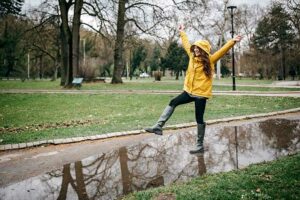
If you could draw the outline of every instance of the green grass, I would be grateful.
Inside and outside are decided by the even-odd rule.
[[[0,127],[10,130],[16,128],[22,128],[22,131],[14,131],[10,132],[6,131],[0,133],[1,144],[17,143],[40,140],[101,134],[110,132],[142,129],[153,124],[160,115],[164,108],[175,95],[122,94],[99,94],[95,95],[83,94],[0,94]],[[216,96],[208,101],[205,116],[206,120],[268,112],[300,107],[300,102],[298,98],[278,97],[231,96]],[[168,125],[195,121],[194,110],[194,104],[192,103],[178,107],[172,117],[168,122]]]
[[[81,90],[182,90],[183,86],[183,80],[164,79],[160,82],[154,82],[153,79],[139,79],[137,80],[133,79],[132,81],[128,80],[124,80],[124,84],[116,84],[118,85],[107,83],[83,83]],[[0,83],[0,89],[54,89],[59,90],[63,89],[60,84],[59,80],[55,81],[43,80],[28,81],[22,82],[19,80],[9,80],[11,81],[2,80]],[[260,80],[250,80],[248,79],[246,80],[237,81],[237,89],[237,90],[244,91],[300,91],[300,88],[266,87],[271,85],[265,85],[270,83],[270,81]],[[228,84],[232,83],[230,79],[224,79],[214,81],[215,84],[213,88],[214,91],[232,91],[232,86],[228,85],[224,86],[217,85],[223,83]],[[238,86],[240,84],[248,84],[253,85],[253,87],[245,86]],[[256,87],[261,85],[265,87]]]
[[[198,177],[186,183],[177,184],[133,193],[123,198],[125,200],[139,200],[162,199],[163,196],[172,196],[178,200],[219,199],[226,200],[247,199],[300,199],[300,152],[298,154],[281,158],[275,161],[253,165],[250,166],[242,170],[213,174],[207,174],[201,177]]]

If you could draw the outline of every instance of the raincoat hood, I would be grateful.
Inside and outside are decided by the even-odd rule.
[[[209,56],[210,54],[211,46],[209,42],[206,40],[199,40],[197,41],[191,46],[190,51],[193,52],[193,48],[196,46],[200,48],[205,51]]]

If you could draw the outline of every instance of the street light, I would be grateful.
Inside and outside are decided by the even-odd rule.
[[[232,73],[233,87],[233,91],[237,90],[236,89],[235,78],[235,68],[234,53],[234,47],[232,47]],[[231,32],[232,38],[234,37],[234,33],[233,20],[233,15],[234,9],[238,8],[235,6],[229,6],[226,8],[230,11],[231,17],[231,26],[232,24]]]

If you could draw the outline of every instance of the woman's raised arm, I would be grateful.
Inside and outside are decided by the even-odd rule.
[[[191,45],[185,32],[184,31],[184,26],[182,25],[179,26],[180,35],[182,42],[183,47],[189,56],[190,52],[191,54],[190,49]]]

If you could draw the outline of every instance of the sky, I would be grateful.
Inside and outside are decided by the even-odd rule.
[[[229,0],[229,5],[234,5],[238,7],[242,4],[246,4],[251,5],[258,4],[262,7],[266,7],[266,6],[270,5],[270,4],[272,0]],[[30,9],[31,9],[38,6],[43,0],[25,0],[25,3],[23,7],[23,11]],[[96,24],[95,19],[91,17],[85,16],[84,15],[84,19],[81,19],[85,22],[89,24]],[[224,0],[218,0],[221,2]],[[171,1],[169,0],[164,0],[167,1]]]
[[[250,4],[248,5],[258,4],[262,6],[266,6],[270,4],[271,0],[230,0],[230,3],[237,5],[244,4]],[[25,0],[25,7],[35,6],[39,5],[42,0]]]
[[[270,4],[271,0],[231,0],[229,1],[233,4],[238,4],[236,5],[243,4],[250,4],[248,5],[259,4],[261,6],[266,6]]]

